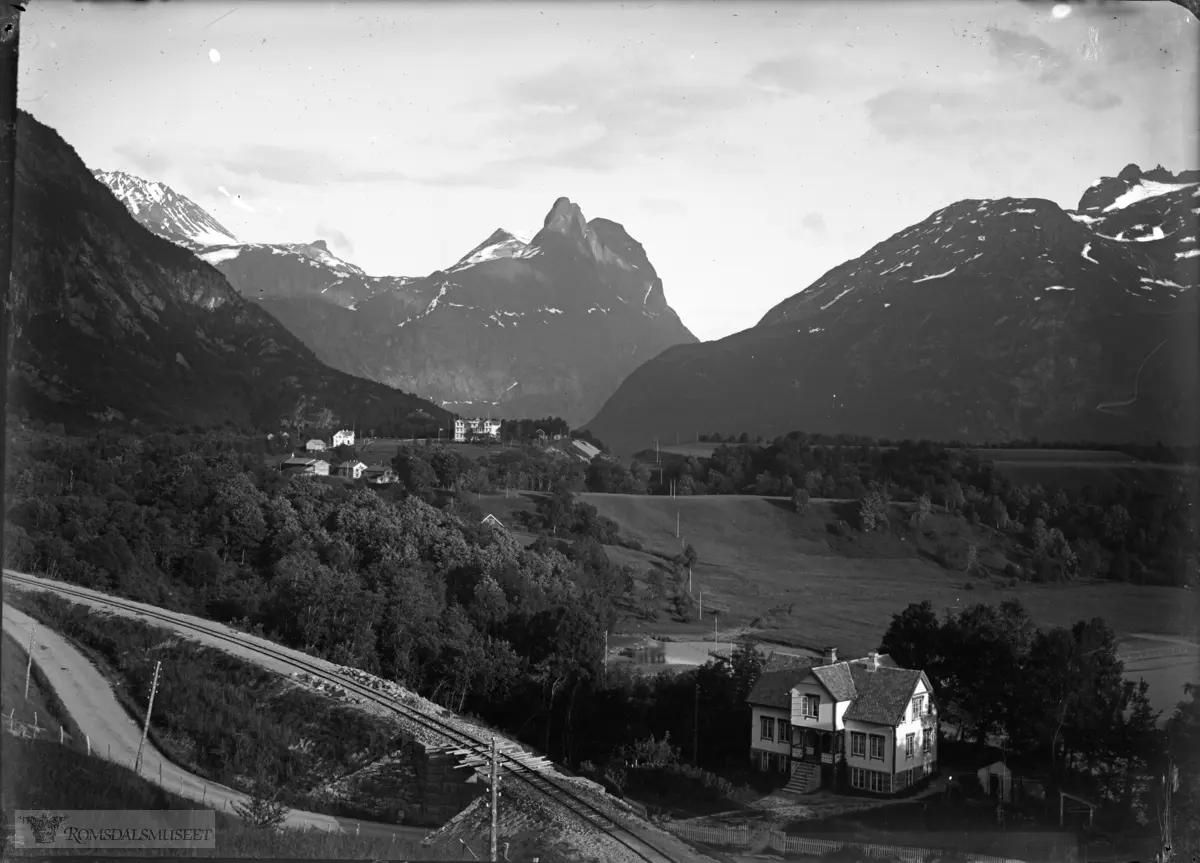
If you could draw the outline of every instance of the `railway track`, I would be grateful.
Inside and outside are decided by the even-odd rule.
[[[169,624],[172,628],[190,630],[268,657],[313,677],[333,684],[445,738],[449,745],[439,748],[467,758],[464,765],[484,774],[491,760],[491,740],[481,740],[454,725],[385,696],[350,676],[329,671],[320,664],[299,659],[293,653],[265,646],[260,641],[231,635],[215,627],[190,622],[143,604],[112,597],[93,591],[4,570],[3,579],[18,585],[92,603],[98,603]],[[648,863],[682,863],[679,857],[669,854],[634,827],[623,823],[569,787],[569,783],[553,779],[546,774],[551,762],[524,753],[516,754],[497,743],[498,765],[505,773],[569,812],[585,825],[603,834],[638,860]],[[698,861],[712,859],[696,851],[687,856]]]

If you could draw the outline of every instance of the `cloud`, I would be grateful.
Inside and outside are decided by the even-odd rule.
[[[266,181],[290,185],[316,186],[340,182],[401,182],[411,180],[410,176],[390,168],[351,166],[323,150],[284,146],[255,144],[227,148],[161,144],[154,149],[143,149],[143,145],[130,143],[114,148],[150,177],[161,176],[175,168],[191,173],[202,172],[210,182],[215,168],[238,180],[238,186],[252,186],[255,181]]]
[[[316,227],[316,232],[318,236],[324,238],[334,246],[336,251],[342,252],[346,254],[353,254],[355,248],[354,244],[345,233],[335,228],[323,223],[319,223]]]
[[[802,217],[800,223],[802,228],[813,233],[819,234],[823,234],[827,232],[828,226],[824,217],[821,213],[810,211]]]
[[[484,114],[504,109],[477,131],[477,139],[494,147],[496,142],[504,142],[511,155],[495,157],[482,148],[483,159],[467,168],[415,179],[433,185],[507,185],[530,173],[560,168],[602,172],[616,169],[637,160],[676,156],[680,145],[694,145],[698,132],[717,127],[731,113],[769,97],[760,87],[747,87],[744,82],[681,80],[662,64],[646,61],[604,66],[570,60],[462,107]]]
[[[687,211],[684,205],[675,199],[668,199],[653,197],[644,197],[640,199],[640,206],[648,212],[660,215],[681,215]]]
[[[1035,35],[997,27],[987,27],[986,31],[988,38],[988,45],[992,55],[1007,67],[1023,72],[1033,74],[1039,83],[1052,84],[1060,82],[1071,71],[1072,61],[1068,54]]]
[[[897,142],[916,139],[939,139],[948,141],[979,135],[986,126],[990,112],[986,104],[981,105],[976,96],[968,91],[955,89],[937,90],[920,87],[896,87],[872,97],[865,104],[868,120],[872,127],[890,141]]]
[[[1089,29],[1087,38],[1078,51],[1085,62],[1089,62],[1093,69],[1081,68],[1078,62],[1066,51],[1053,45],[1036,35],[998,27],[988,27],[987,31],[989,51],[1006,68],[1038,84],[1053,87],[1056,93],[1067,101],[1093,111],[1107,110],[1121,103],[1121,97],[1102,84],[1100,75],[1094,70],[1099,58],[1099,32],[1094,27]]]

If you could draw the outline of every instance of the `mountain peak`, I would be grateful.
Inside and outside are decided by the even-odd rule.
[[[93,169],[92,175],[106,186],[140,223],[158,235],[191,248],[227,245],[238,242],[234,235],[197,204],[163,183],[144,179],[120,170],[106,171]]]
[[[560,197],[556,201],[544,220],[543,231],[552,231],[577,240],[585,240],[588,234],[587,223],[579,206],[573,203],[567,197]]]
[[[327,252],[331,251],[328,249],[327,242],[323,239],[318,239],[309,244],[314,248]]]

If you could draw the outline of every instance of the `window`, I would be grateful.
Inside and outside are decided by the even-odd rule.
[[[867,771],[869,775],[869,790],[873,792],[886,793],[890,790],[889,775],[878,771]]]
[[[778,723],[779,742],[784,743],[790,743],[792,736],[792,728],[790,724],[781,719],[780,719]]]
[[[862,732],[851,732],[850,736],[851,742],[851,755],[857,757],[866,757],[866,734]]]
[[[869,735],[870,753],[870,759],[884,760],[884,746],[885,738],[880,735],[873,735]]]
[[[865,789],[867,785],[867,771],[861,768],[851,768],[850,774],[851,786],[857,789]]]
[[[914,697],[912,700],[912,721],[916,721],[919,720],[922,714],[922,708],[924,700],[924,696],[919,695]]]
[[[906,759],[910,759],[914,757],[915,751],[915,733],[909,733],[906,735],[905,748],[905,755]]]
[[[775,722],[774,718],[764,716],[760,718],[760,739],[774,741],[774,726]]]
[[[819,705],[820,699],[819,695],[802,695],[801,706],[802,717],[816,719],[819,714]]]
[[[927,728],[923,729],[922,748],[923,753],[929,753],[932,748],[932,729]]]
[[[781,755],[778,758],[778,772],[787,773],[789,768],[788,765],[788,757]]]

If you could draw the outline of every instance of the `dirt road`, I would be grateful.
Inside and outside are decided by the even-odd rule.
[[[3,604],[3,630],[23,645],[27,644],[30,627],[36,627],[34,661],[44,674],[63,705],[82,733],[90,738],[92,753],[132,768],[142,732],[118,702],[109,684],[95,667],[64,638],[13,607]],[[232,813],[235,804],[246,802],[246,795],[188,772],[166,759],[148,741],[143,752],[141,772],[145,779],[171,792],[214,808]],[[358,821],[292,809],[285,824],[294,828],[312,827],[328,831],[340,831],[372,838],[418,840],[428,834],[426,829]]]

